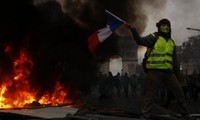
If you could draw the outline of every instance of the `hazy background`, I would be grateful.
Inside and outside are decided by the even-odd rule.
[[[151,8],[146,7],[146,10],[148,18],[147,26],[144,33],[145,34],[152,31],[152,30],[156,30],[155,23],[161,19],[163,18],[167,18],[171,21],[172,27],[172,36],[177,44],[177,45],[181,45],[182,42],[187,40],[188,36],[194,35],[198,33],[199,32],[185,30],[187,27],[200,28],[200,1],[198,0],[190,0],[192,1],[184,0],[167,0],[167,2],[163,9],[157,14],[152,11]]]
[[[126,0],[120,3],[119,1],[113,2],[110,0],[106,2],[104,1],[100,1],[98,7],[102,9],[103,10],[102,8],[112,8],[112,12],[123,19],[128,22],[132,22],[137,25],[142,36],[144,36],[150,33],[157,31],[156,24],[159,20],[163,18],[167,18],[171,21],[172,27],[172,37],[177,45],[181,45],[184,41],[187,41],[189,36],[196,35],[200,33],[196,31],[192,31],[185,29],[188,27],[196,28],[200,28],[200,0],[143,0],[139,1],[133,0]],[[70,1],[64,0],[55,0],[58,1],[61,5],[65,13],[69,14],[73,17],[78,19],[76,20],[83,23],[85,23],[76,16],[80,15],[76,13],[83,13],[88,11],[83,11],[84,9],[82,8],[90,6],[92,9],[93,13],[98,14],[100,10],[96,8],[92,8],[96,2],[95,2],[88,0],[75,0],[77,1],[69,0]],[[145,51],[145,47],[139,47],[138,53],[139,63],[140,63],[142,58]],[[49,0],[34,0],[36,4],[41,2],[48,1]],[[122,11],[125,10],[121,8],[126,8],[130,10],[128,10]],[[95,16],[97,20],[101,17],[97,17],[98,15]],[[122,4],[123,3],[128,3],[128,5]],[[93,1],[97,1],[99,0],[95,0]],[[74,7],[71,5],[75,5]],[[119,3],[121,4],[116,4]],[[135,17],[137,18],[132,18]]]
[[[157,30],[156,23],[157,22],[161,19],[163,18],[167,18],[171,21],[172,29],[172,37],[177,45],[181,45],[184,41],[187,41],[189,36],[196,35],[200,33],[200,32],[188,30],[186,29],[187,27],[198,28],[199,30],[200,26],[200,0],[190,0],[192,1],[184,0],[166,0],[166,4],[162,6],[164,7],[163,8],[158,10],[159,11],[154,11],[154,8],[153,8],[147,4],[143,7],[146,12],[147,16],[148,16],[147,25],[144,32],[141,34],[144,36]],[[139,62],[141,62],[145,49],[141,47],[138,52]]]

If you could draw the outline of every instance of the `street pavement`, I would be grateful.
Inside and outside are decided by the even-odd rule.
[[[140,113],[143,103],[144,96],[142,95],[138,95],[132,96],[129,92],[129,96],[127,97],[123,94],[123,90],[120,95],[117,95],[115,91],[112,97],[113,98],[109,98],[99,99],[100,94],[99,94],[97,89],[95,87],[91,93],[91,94],[87,96],[87,99],[85,103],[85,107],[98,108],[98,110],[101,109],[106,115],[106,112],[112,111],[116,111],[114,112],[110,112],[114,115],[116,113],[117,115],[119,111],[124,111],[122,112],[128,113],[128,115],[132,114],[132,115],[137,117],[141,114]],[[190,113],[197,116],[200,116],[200,100],[197,101],[193,100],[188,96],[186,96],[187,107]],[[173,111],[177,113],[179,112],[178,107],[178,106],[176,103],[176,101],[172,101],[170,104],[168,109]],[[155,107],[152,110],[152,115],[167,115],[162,111],[161,111]],[[161,98],[157,97],[155,102],[159,105],[163,105],[165,101],[166,100],[162,101]]]

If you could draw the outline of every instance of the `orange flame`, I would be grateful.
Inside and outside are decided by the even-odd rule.
[[[25,105],[33,103],[33,102],[38,100],[38,103],[43,104],[49,104],[54,106],[62,104],[68,103],[71,101],[68,99],[66,99],[67,95],[67,90],[70,86],[64,86],[60,84],[57,80],[53,93],[48,93],[50,92],[45,93],[41,98],[36,98],[37,94],[39,91],[31,89],[30,88],[29,80],[29,76],[34,65],[26,50],[27,49],[20,49],[18,58],[14,60],[13,61],[13,75],[11,76],[6,76],[5,78],[0,85],[0,108],[20,108],[25,106]],[[11,50],[10,46],[6,46],[5,52],[11,54],[10,50]]]
[[[44,94],[39,101],[40,104],[52,104],[53,106],[57,106],[57,105],[65,103],[69,103],[70,101],[65,99],[65,98],[67,94],[64,86],[62,86],[57,80],[54,91],[51,95],[48,93]],[[68,88],[70,87],[65,87]]]

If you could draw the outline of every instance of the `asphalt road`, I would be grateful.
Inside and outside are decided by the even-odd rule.
[[[100,94],[98,93],[97,89],[95,89],[90,93],[92,94],[88,95],[85,105],[87,107],[91,107],[101,109],[101,110],[106,112],[111,111],[118,111],[120,110],[126,112],[130,114],[131,113],[136,116],[139,115],[143,104],[143,100],[144,96],[142,95],[138,95],[132,96],[129,92],[129,96],[127,97],[123,94],[123,90],[120,95],[117,95],[115,91],[112,97],[113,98],[109,98],[99,99]],[[186,98],[187,103],[187,107],[190,113],[193,114],[200,114],[200,107],[199,109],[200,104],[200,100],[196,101],[192,99],[191,99],[189,95],[187,95]],[[170,103],[168,110],[169,109],[177,113],[178,113],[178,106],[175,100]],[[152,114],[155,115],[164,115],[166,114],[162,111],[161,111],[155,107],[152,110]],[[165,99],[163,102],[160,97],[157,97],[156,100],[156,104],[161,105],[165,103]]]

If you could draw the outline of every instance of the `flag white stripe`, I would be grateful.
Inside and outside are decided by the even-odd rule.
[[[110,30],[110,26],[108,26],[104,28],[99,30],[98,37],[99,39],[99,43],[100,41],[101,43],[106,39],[112,34],[112,31]]]

